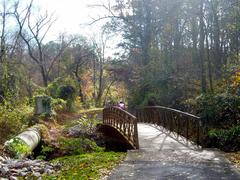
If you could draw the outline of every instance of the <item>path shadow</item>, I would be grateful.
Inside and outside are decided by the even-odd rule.
[[[153,140],[163,135],[165,135],[165,136],[160,144],[160,148],[159,151],[163,150],[166,140],[168,137],[174,140],[183,146],[190,150],[199,151],[199,152],[203,151],[202,147],[189,140],[188,140],[184,137],[179,135],[176,133],[170,131],[160,126],[152,124],[145,124],[148,125],[156,129],[161,133],[159,134],[158,135],[151,138],[149,138]]]

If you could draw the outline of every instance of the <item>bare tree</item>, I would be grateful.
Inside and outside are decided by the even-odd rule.
[[[71,44],[72,40],[66,43],[66,42],[61,41],[61,46],[58,51],[55,55],[54,57],[50,56],[47,55],[45,49],[44,44],[43,42],[47,34],[52,26],[56,20],[53,16],[53,15],[46,12],[42,15],[39,15],[37,18],[33,19],[32,8],[32,0],[28,7],[24,12],[19,13],[18,11],[17,4],[16,6],[14,14],[17,21],[18,25],[21,30],[19,34],[26,44],[27,45],[28,53],[32,60],[38,65],[42,78],[44,86],[47,86],[50,79],[49,77],[50,73],[53,68],[54,65],[65,49],[67,47]],[[25,21],[27,21],[27,25],[26,29],[24,29]]]

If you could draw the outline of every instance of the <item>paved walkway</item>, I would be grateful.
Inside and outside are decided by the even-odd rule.
[[[219,151],[202,150],[197,147],[192,145],[185,140],[180,138],[174,138],[174,134],[166,132],[163,128],[151,126],[146,124],[138,124],[140,150],[134,151],[129,151],[126,159],[119,167],[114,170],[108,179],[111,180],[118,180],[122,179],[127,180],[169,180],[173,179],[182,180],[186,179],[203,180],[209,179],[212,180],[226,179],[233,180],[240,180],[240,174],[224,157]]]

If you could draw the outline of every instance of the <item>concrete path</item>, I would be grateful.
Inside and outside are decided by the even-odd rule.
[[[114,170],[108,179],[111,180],[160,180],[169,180],[173,179],[182,180],[186,179],[203,180],[220,180],[218,179],[240,180],[240,173],[230,164],[219,151],[203,150],[186,142],[185,138],[175,138],[174,134],[166,132],[166,130],[160,127],[156,127],[145,124],[138,124],[139,141],[140,145],[140,150],[134,151],[129,151],[126,159],[119,167]]]

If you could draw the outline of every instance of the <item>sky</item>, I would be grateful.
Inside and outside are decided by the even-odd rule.
[[[90,40],[94,39],[96,42],[100,42],[101,26],[107,21],[101,21],[94,24],[90,26],[89,23],[93,22],[93,18],[96,19],[99,17],[103,17],[108,12],[103,8],[97,8],[89,7],[89,5],[93,5],[107,3],[107,0],[34,0],[34,5],[39,6],[42,11],[47,11],[51,13],[53,12],[55,17],[57,18],[56,22],[52,26],[45,39],[47,43],[47,41],[57,40],[60,33],[64,33],[72,35],[79,34],[86,37]],[[121,39],[120,35],[115,34],[114,38],[110,38],[107,42],[105,52],[106,56],[114,56],[114,53],[119,52],[119,50],[115,48]],[[110,0],[110,2],[114,2],[116,0]]]
[[[76,34],[81,34],[87,36],[93,36],[98,33],[99,33],[100,29],[100,23],[95,24],[90,26],[86,24],[88,24],[92,22],[92,18],[96,18],[104,15],[106,12],[104,9],[100,8],[92,8],[88,7],[89,5],[100,4],[104,2],[104,0],[34,0],[34,4],[40,7],[43,11],[47,10],[49,12],[54,12],[54,15],[57,19],[53,26],[50,30],[47,37],[49,39],[55,39],[58,37],[59,33]]]

